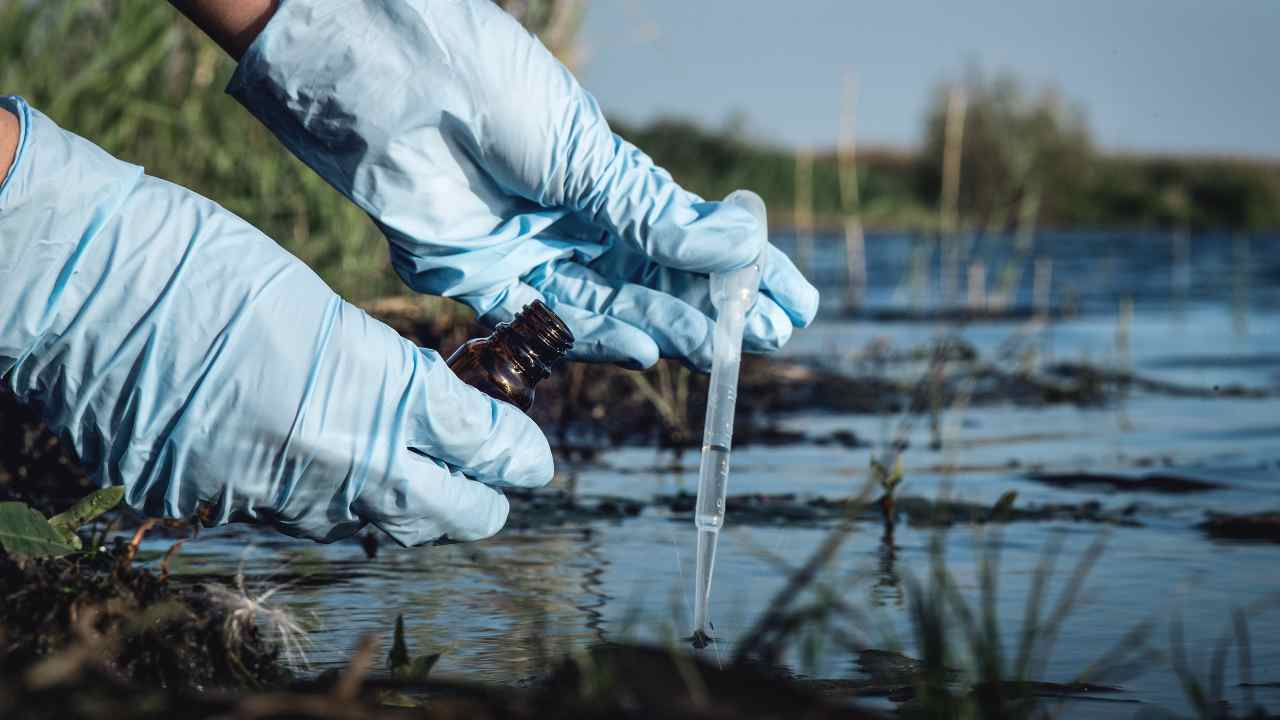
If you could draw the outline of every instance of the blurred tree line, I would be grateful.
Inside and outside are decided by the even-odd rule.
[[[341,293],[358,300],[402,289],[387,263],[385,242],[370,221],[285,150],[223,90],[234,67],[230,59],[167,4],[150,0],[0,0],[0,92],[21,95],[64,127],[86,137],[122,159],[145,166],[151,174],[186,185],[245,217],[317,270]],[[968,98],[957,209],[966,222],[995,226],[1011,222],[1029,192],[1038,197],[1040,225],[1259,229],[1280,227],[1280,162],[1099,154],[1092,146],[1082,115],[1051,93],[1028,94],[1014,79],[970,73],[963,83]],[[692,189],[715,199],[740,186],[757,189],[784,223],[796,197],[796,153],[748,141],[739,126],[714,131],[679,120],[662,120],[645,127],[614,126]],[[944,88],[930,107],[927,134],[919,152],[863,151],[857,155],[862,214],[867,225],[927,230],[935,221],[947,101]],[[500,4],[533,28],[564,61],[572,63],[585,0],[501,0]],[[817,219],[837,221],[841,209],[835,150],[813,158],[812,209]]]
[[[1158,228],[1269,230],[1280,228],[1280,160],[1105,153],[1094,148],[1083,111],[1069,104],[1053,90],[1030,91],[1012,74],[988,76],[972,68],[960,82],[937,89],[927,112],[925,137],[918,151],[859,150],[857,167],[864,221],[869,225],[928,230],[935,223],[942,182],[949,98],[958,90],[963,96],[957,211],[963,223],[997,230],[1013,228],[1032,199],[1039,225],[1055,227]],[[752,187],[762,194],[777,217],[787,217],[796,197],[796,153],[748,141],[738,125],[714,131],[679,119],[663,119],[641,128],[614,121],[615,130],[642,148],[683,183],[705,197],[718,198],[737,187]],[[819,220],[837,224],[841,211],[835,148],[814,157],[812,167],[812,212]]]

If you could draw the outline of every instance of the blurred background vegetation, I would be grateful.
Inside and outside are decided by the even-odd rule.
[[[366,217],[288,153],[223,91],[233,62],[168,5],[150,0],[69,0],[30,2],[0,0],[0,92],[21,95],[64,127],[90,139],[117,156],[214,199],[255,224],[317,270],[338,291],[356,302],[402,289],[387,264],[384,240]],[[1050,227],[1218,229],[1255,231],[1280,227],[1280,163],[1236,158],[1142,156],[1102,153],[1094,149],[1082,112],[1050,90],[1030,90],[1013,75],[990,76],[974,68],[950,86],[938,88],[918,150],[860,149],[857,158],[858,206],[866,226],[927,232],[936,230],[949,102],[961,92],[965,107],[955,211],[961,225],[998,230],[1013,228],[1031,207],[1037,225]],[[706,197],[721,197],[737,187],[753,187],[765,197],[776,221],[791,218],[802,182],[805,212],[819,226],[837,226],[843,213],[837,149],[800,157],[792,150],[751,142],[738,124],[713,130],[674,118],[639,127],[615,123],[615,129],[647,152],[690,189]],[[500,4],[541,36],[571,67],[578,59],[574,39],[586,1],[501,0]]]

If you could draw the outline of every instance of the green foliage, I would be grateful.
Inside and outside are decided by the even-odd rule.
[[[1043,681],[1051,654],[1067,618],[1081,594],[1086,578],[1102,554],[1105,540],[1100,536],[1079,558],[1051,604],[1048,592],[1062,548],[1061,535],[1051,539],[1034,574],[1016,644],[1007,653],[1004,641],[1010,627],[996,615],[999,592],[1001,539],[996,535],[983,544],[978,571],[979,595],[976,605],[965,598],[957,579],[946,566],[944,537],[936,535],[930,545],[930,569],[927,583],[908,576],[911,622],[917,648],[921,654],[920,669],[915,679],[916,706],[905,715],[924,718],[1036,718],[1052,716],[1038,694],[1087,694],[1116,691],[1120,688],[1095,683],[1131,677],[1145,670],[1158,655],[1148,642],[1153,625],[1149,622],[1139,623],[1070,683],[1058,684]],[[960,668],[959,679],[951,668],[953,664]]]
[[[396,619],[393,638],[393,644],[388,656],[388,669],[393,677],[404,680],[425,680],[440,657],[441,652],[415,658],[411,657],[405,638],[403,618],[403,614],[398,614]]]
[[[1242,159],[1103,156],[1095,159],[1091,187],[1079,200],[1078,216],[1088,224],[1103,224],[1108,218],[1127,217],[1133,225],[1172,227],[1249,229],[1272,229],[1280,227],[1280,166]]]
[[[904,471],[901,454],[898,454],[891,468],[873,457],[870,461],[870,472],[873,479],[882,489],[886,496],[892,496],[903,479]]]
[[[92,521],[106,512],[116,507],[123,499],[125,491],[123,486],[111,486],[99,490],[80,500],[68,510],[49,519],[49,525],[62,535],[65,540],[77,549],[81,548],[81,542],[75,530],[85,524]]]
[[[965,98],[961,150],[959,198],[959,214],[980,225],[1008,228],[1025,193],[1041,193],[1041,216],[1051,224],[1063,218],[1088,185],[1093,152],[1082,109],[1070,107],[1053,89],[1030,95],[1014,75],[1004,74],[988,79],[975,68],[959,88]],[[927,114],[924,146],[917,165],[919,187],[924,196],[937,198],[940,192],[949,94],[954,88],[941,88],[935,95]]]
[[[20,502],[0,503],[0,546],[11,554],[39,557],[64,555],[82,549],[82,543],[76,532],[77,528],[95,519],[118,505],[124,497],[124,488],[119,485],[98,490],[83,498],[66,511],[47,519],[39,512]]]
[[[961,157],[958,208],[963,223],[971,227],[1005,230],[1015,227],[1026,205],[1035,206],[1038,224],[1057,227],[1206,228],[1258,231],[1280,228],[1280,163],[1223,158],[1146,156],[1098,153],[1093,146],[1084,113],[1050,88],[1031,93],[1011,73],[988,77],[973,69],[959,86],[966,96]],[[614,130],[641,148],[685,186],[704,197],[719,198],[739,187],[751,187],[762,195],[781,223],[789,222],[796,199],[796,158],[793,151],[752,142],[743,133],[739,122],[714,131],[683,120],[667,118],[641,128],[613,120]],[[936,93],[926,116],[926,130],[919,152],[860,149],[857,170],[865,225],[919,230],[933,227],[940,195],[948,87]],[[814,155],[812,167],[813,213],[820,223],[839,224],[841,212],[836,154],[832,151]]]
[[[67,542],[63,535],[49,523],[43,515],[20,502],[0,503],[0,545],[8,554],[37,557],[60,556],[76,551],[76,547]]]
[[[254,118],[222,91],[233,69],[233,61],[167,4],[143,0],[63,0],[59,2],[0,2],[0,92],[20,95],[67,130],[80,134],[119,158],[145,167],[150,174],[188,187],[216,201],[246,219],[317,270],[339,292],[356,301],[379,295],[399,287],[387,261],[384,239],[365,215],[287,152]]]
[[[995,522],[1005,521],[1011,513],[1018,494],[1017,491],[1011,490],[1003,493],[993,506],[990,515],[990,521]]]
[[[648,154],[687,188],[705,198],[720,199],[737,188],[748,187],[759,193],[775,211],[770,217],[784,224],[790,221],[795,201],[796,158],[792,150],[753,143],[743,133],[740,126],[733,124],[721,130],[710,130],[685,120],[669,118],[658,120],[644,127],[633,126],[615,119],[610,121],[613,129]],[[862,209],[868,224],[920,227],[930,215],[926,204],[922,202],[913,185],[913,157],[906,153],[878,150],[861,153],[857,169]],[[815,155],[812,166],[813,209],[820,222],[835,223],[842,210],[839,190],[837,158],[833,151]]]

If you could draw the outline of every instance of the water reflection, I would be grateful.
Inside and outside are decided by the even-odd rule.
[[[877,553],[878,569],[875,582],[871,589],[871,604],[876,608],[890,606],[896,608],[903,607],[904,595],[897,565],[899,547],[895,541],[895,529],[893,523],[886,523],[880,541]]]
[[[546,671],[548,658],[625,636],[670,643],[687,634],[691,527],[650,506],[638,518],[561,528],[508,532],[478,545],[408,550],[385,545],[372,562],[356,542],[323,547],[244,535],[204,533],[177,555],[174,572],[195,578],[230,580],[250,539],[265,543],[245,566],[251,584],[296,579],[279,597],[301,612],[313,611],[325,621],[314,637],[318,670],[342,665],[361,633],[388,639],[396,614],[403,611],[414,654],[445,651],[438,673],[510,684]],[[990,503],[1010,489],[1032,503],[1083,502],[1098,494],[1027,484],[1023,475],[1035,467],[1127,470],[1158,459],[1229,486],[1204,498],[1096,497],[1107,506],[1141,500],[1140,528],[1121,528],[1088,584],[1097,591],[1075,611],[1055,653],[1049,679],[1070,679],[1136,622],[1150,618],[1180,582],[1194,587],[1190,645],[1213,650],[1220,616],[1269,588],[1258,579],[1274,577],[1274,547],[1210,544],[1193,528],[1206,510],[1249,511],[1273,496],[1276,435],[1273,400],[1182,398],[1131,392],[1107,407],[1002,407],[985,405],[968,408],[945,462],[929,449],[930,429],[924,422],[900,442],[912,474],[905,487],[911,495],[934,497],[945,483],[970,500]],[[1271,285],[1250,287],[1247,239],[1237,244],[1233,293],[1210,305],[1192,295],[1185,319],[1193,333],[1171,334],[1167,276],[1126,258],[1124,272],[1106,284],[1068,264],[1091,254],[1073,251],[1054,259],[1063,283],[1079,283],[1096,315],[1054,321],[1013,349],[1031,365],[1054,352],[1100,360],[1176,382],[1262,386],[1276,382],[1280,315],[1255,311],[1280,299]],[[768,547],[784,558],[806,558],[831,528],[784,524],[747,528],[731,519],[718,566],[712,613],[728,648],[750,627],[787,580],[780,566],[763,562],[754,547]],[[887,635],[910,639],[904,579],[927,568],[927,529],[868,523],[843,549],[832,572],[867,584],[835,586],[863,599],[850,604],[884,609],[873,627]],[[835,496],[848,493],[851,478],[865,478],[865,452],[827,444],[745,448],[735,456],[733,491]],[[696,459],[673,448],[657,453],[632,449],[602,452],[603,463],[571,467],[559,481],[573,493],[623,494],[640,499],[696,487]],[[998,613],[1015,624],[1022,615],[1046,531],[1063,527],[1023,521],[1006,527]],[[869,340],[866,325],[823,321],[795,337],[787,352],[829,357],[836,366]],[[783,421],[821,435],[838,428],[866,438],[886,434],[884,417],[815,415],[784,416]],[[970,529],[959,526],[947,531],[948,563],[964,593],[976,592],[976,547]],[[1131,685],[1142,699],[1179,706],[1177,680],[1155,669]],[[1016,327],[976,324],[959,331],[987,357],[995,357]],[[934,327],[906,324],[871,329],[891,335],[894,348],[921,345],[933,338]],[[1280,622],[1263,618],[1255,631],[1258,652],[1276,656]],[[827,678],[848,674],[847,656],[833,653],[814,670]],[[1068,522],[1069,543],[1086,544],[1098,528]],[[1117,283],[1156,276],[1130,296],[1112,291]],[[281,556],[297,555],[289,570],[277,574]],[[161,556],[171,543],[158,539],[149,547]],[[882,375],[874,358],[858,372]],[[1254,245],[1254,256],[1276,253],[1272,246]],[[1114,432],[1117,412],[1131,431]],[[1212,244],[1194,243],[1195,255]],[[1194,291],[1207,282],[1197,273]]]
[[[585,615],[584,625],[590,632],[598,644],[606,642],[605,620],[602,611],[613,597],[605,592],[603,580],[609,561],[601,555],[599,533],[590,533],[588,541],[581,547],[581,555],[588,560],[590,567],[584,572],[579,586],[585,596],[583,601],[575,607]]]

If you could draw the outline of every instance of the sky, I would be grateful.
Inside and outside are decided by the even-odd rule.
[[[577,75],[611,116],[638,123],[660,116],[682,116],[716,128],[741,114],[751,137],[785,146],[832,147],[838,138],[844,76],[856,78],[858,144],[907,147],[919,144],[925,110],[934,88],[975,64],[987,71],[1012,70],[1033,87],[1051,85],[1085,110],[1096,144],[1108,150],[1280,156],[1280,0],[895,0],[790,0],[784,3],[736,0],[590,0],[580,37],[583,53]]]

